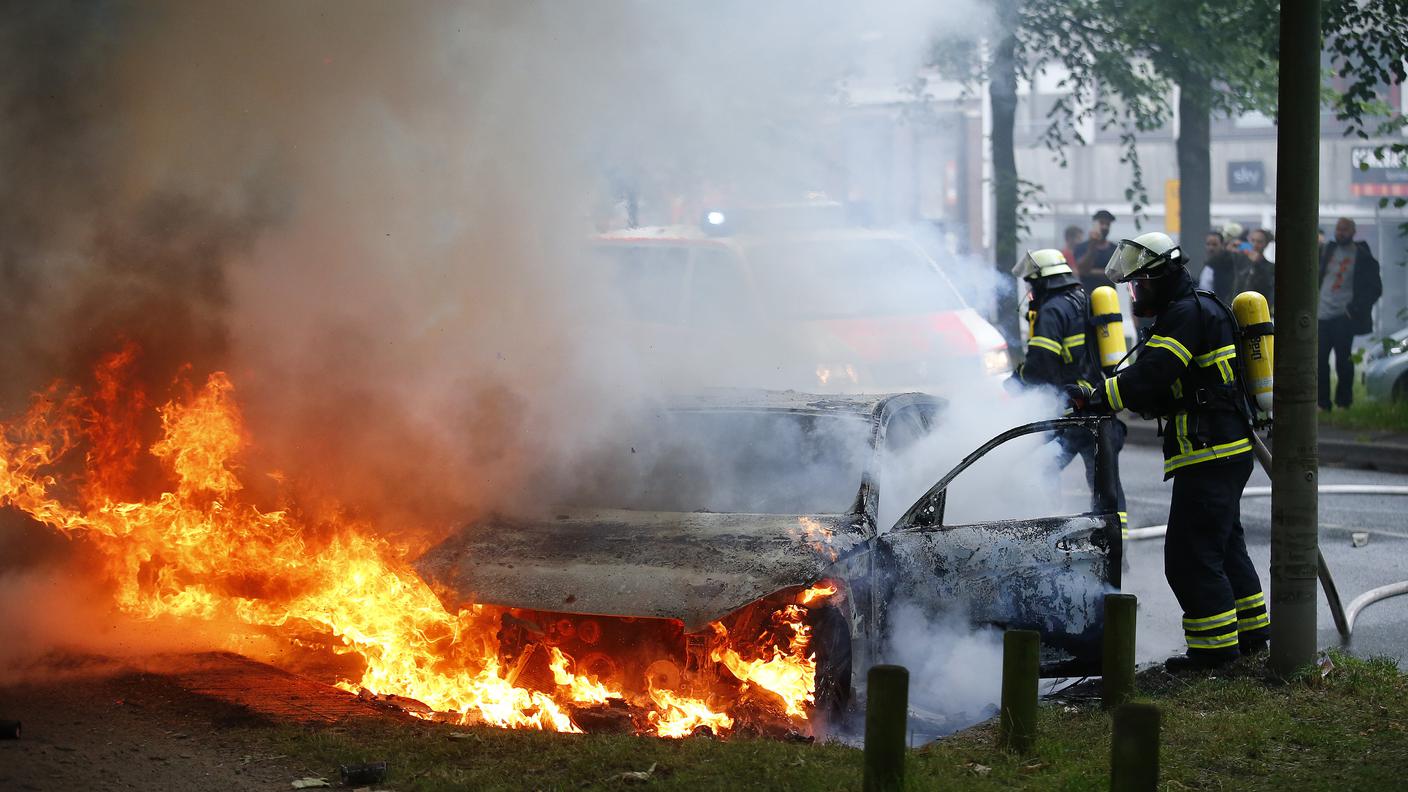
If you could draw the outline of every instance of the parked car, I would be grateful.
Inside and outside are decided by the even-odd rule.
[[[911,239],[898,233],[864,228],[799,229],[753,225],[738,233],[683,226],[629,229],[599,235],[591,241],[602,277],[622,297],[621,319],[631,324],[630,336],[638,340],[643,356],[665,367],[682,363],[708,372],[702,384],[828,392],[944,391],[944,385],[972,377],[1005,376],[1011,367],[1006,344],[998,331],[965,303],[941,270]]]
[[[416,565],[452,608],[472,603],[513,608],[500,639],[508,646],[545,640],[575,657],[592,656],[614,639],[627,657],[598,663],[618,689],[644,689],[654,668],[708,680],[716,665],[703,650],[717,626],[755,622],[811,587],[827,584],[837,591],[808,614],[816,657],[816,709],[823,713],[843,708],[871,664],[885,661],[893,614],[902,603],[932,614],[966,615],[973,624],[1041,631],[1043,671],[1047,675],[1097,674],[1101,663],[1102,597],[1120,584],[1120,526],[1114,505],[1112,479],[1100,484],[1106,509],[1073,515],[954,524],[944,519],[949,486],[979,459],[1010,440],[1076,426],[1095,433],[1103,454],[1113,454],[1106,434],[1109,418],[1062,418],[1016,427],[982,445],[936,482],[891,525],[877,525],[886,458],[906,451],[936,427],[946,403],[932,395],[838,396],[724,390],[643,415],[637,426],[609,443],[570,490],[536,516],[494,516],[467,527],[430,550]],[[596,618],[591,637],[573,618]]]
[[[1408,398],[1408,353],[1408,327],[1394,333],[1387,338],[1375,342],[1366,348],[1361,371],[1362,379],[1369,397],[1376,400],[1399,401]]]

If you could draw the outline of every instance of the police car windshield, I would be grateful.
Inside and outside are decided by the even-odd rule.
[[[900,239],[853,239],[849,240],[771,240],[747,245],[747,257],[763,305],[774,315],[797,319],[819,319],[922,314],[964,308],[961,298],[915,245]]]

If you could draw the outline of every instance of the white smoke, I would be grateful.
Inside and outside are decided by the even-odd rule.
[[[613,321],[626,307],[584,256],[585,239],[621,214],[627,194],[643,223],[692,218],[676,199],[727,195],[746,202],[788,201],[817,189],[843,199],[848,184],[837,154],[848,87],[862,82],[901,85],[912,81],[935,31],[981,27],[983,5],[972,1],[651,3],[637,0],[575,4],[506,1],[465,4],[355,2],[114,4],[98,13],[79,5],[32,10],[37,29],[67,30],[87,72],[9,69],[0,86],[19,109],[0,145],[11,200],[36,206],[4,215],[32,219],[22,237],[6,234],[1,286],[27,299],[3,357],[26,387],[78,370],[117,333],[142,325],[149,359],[230,369],[260,457],[285,470],[308,491],[402,529],[436,535],[489,510],[537,504],[542,469],[569,469],[665,393],[710,383],[691,357],[662,378]],[[1005,428],[1057,414],[1050,395],[1005,396],[995,381],[956,370],[935,375],[951,406],[937,429],[888,469],[882,529],[968,451]],[[948,522],[1049,513],[1049,493],[1037,485],[1054,448],[1033,439],[1012,445],[955,483]],[[915,624],[924,640],[899,647],[920,691],[935,685],[936,706],[967,708],[988,688],[953,669],[991,670],[989,636]],[[4,63],[46,62],[47,36],[15,36]],[[949,269],[976,303],[998,282],[981,266]],[[778,338],[754,337],[748,343],[756,361],[778,356]],[[34,160],[77,164],[72,170],[17,167]]]
[[[940,725],[955,729],[988,717],[1000,700],[1003,647],[1002,633],[995,629],[973,629],[963,614],[957,612],[931,617],[924,608],[910,603],[898,603],[891,606],[894,639],[888,661],[905,666],[910,674],[909,699],[912,713],[921,718],[941,718]]]

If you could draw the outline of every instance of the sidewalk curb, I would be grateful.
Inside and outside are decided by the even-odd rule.
[[[1408,473],[1408,444],[1385,442],[1358,442],[1334,438],[1323,438],[1319,440],[1319,460],[1322,465],[1355,469],[1400,473]],[[1127,441],[1134,444],[1159,447],[1163,442],[1158,436],[1155,422],[1135,419],[1126,421],[1128,428]]]

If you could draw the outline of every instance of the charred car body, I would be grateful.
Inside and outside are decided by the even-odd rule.
[[[1042,669],[1049,676],[1099,671],[1103,594],[1119,585],[1120,533],[1111,494],[1096,513],[950,526],[944,520],[949,484],[978,459],[1008,440],[1073,426],[1095,432],[1103,455],[1110,453],[1105,421],[1091,418],[1056,419],[1017,427],[981,446],[930,487],[892,526],[877,526],[885,456],[899,453],[937,426],[945,402],[929,395],[826,397],[784,392],[727,392],[661,409],[596,465],[569,505],[538,519],[494,517],[472,526],[427,552],[417,567],[451,605],[470,602],[511,608],[500,635],[508,655],[538,642],[555,646],[576,658],[578,669],[630,692],[659,687],[703,690],[724,669],[711,649],[720,634],[759,635],[782,606],[804,607],[815,660],[815,697],[810,714],[841,710],[870,665],[885,660],[892,605],[911,602],[932,613],[962,609],[974,624],[1039,630],[1043,637]],[[1097,485],[1112,493],[1112,485],[1097,475]]]

